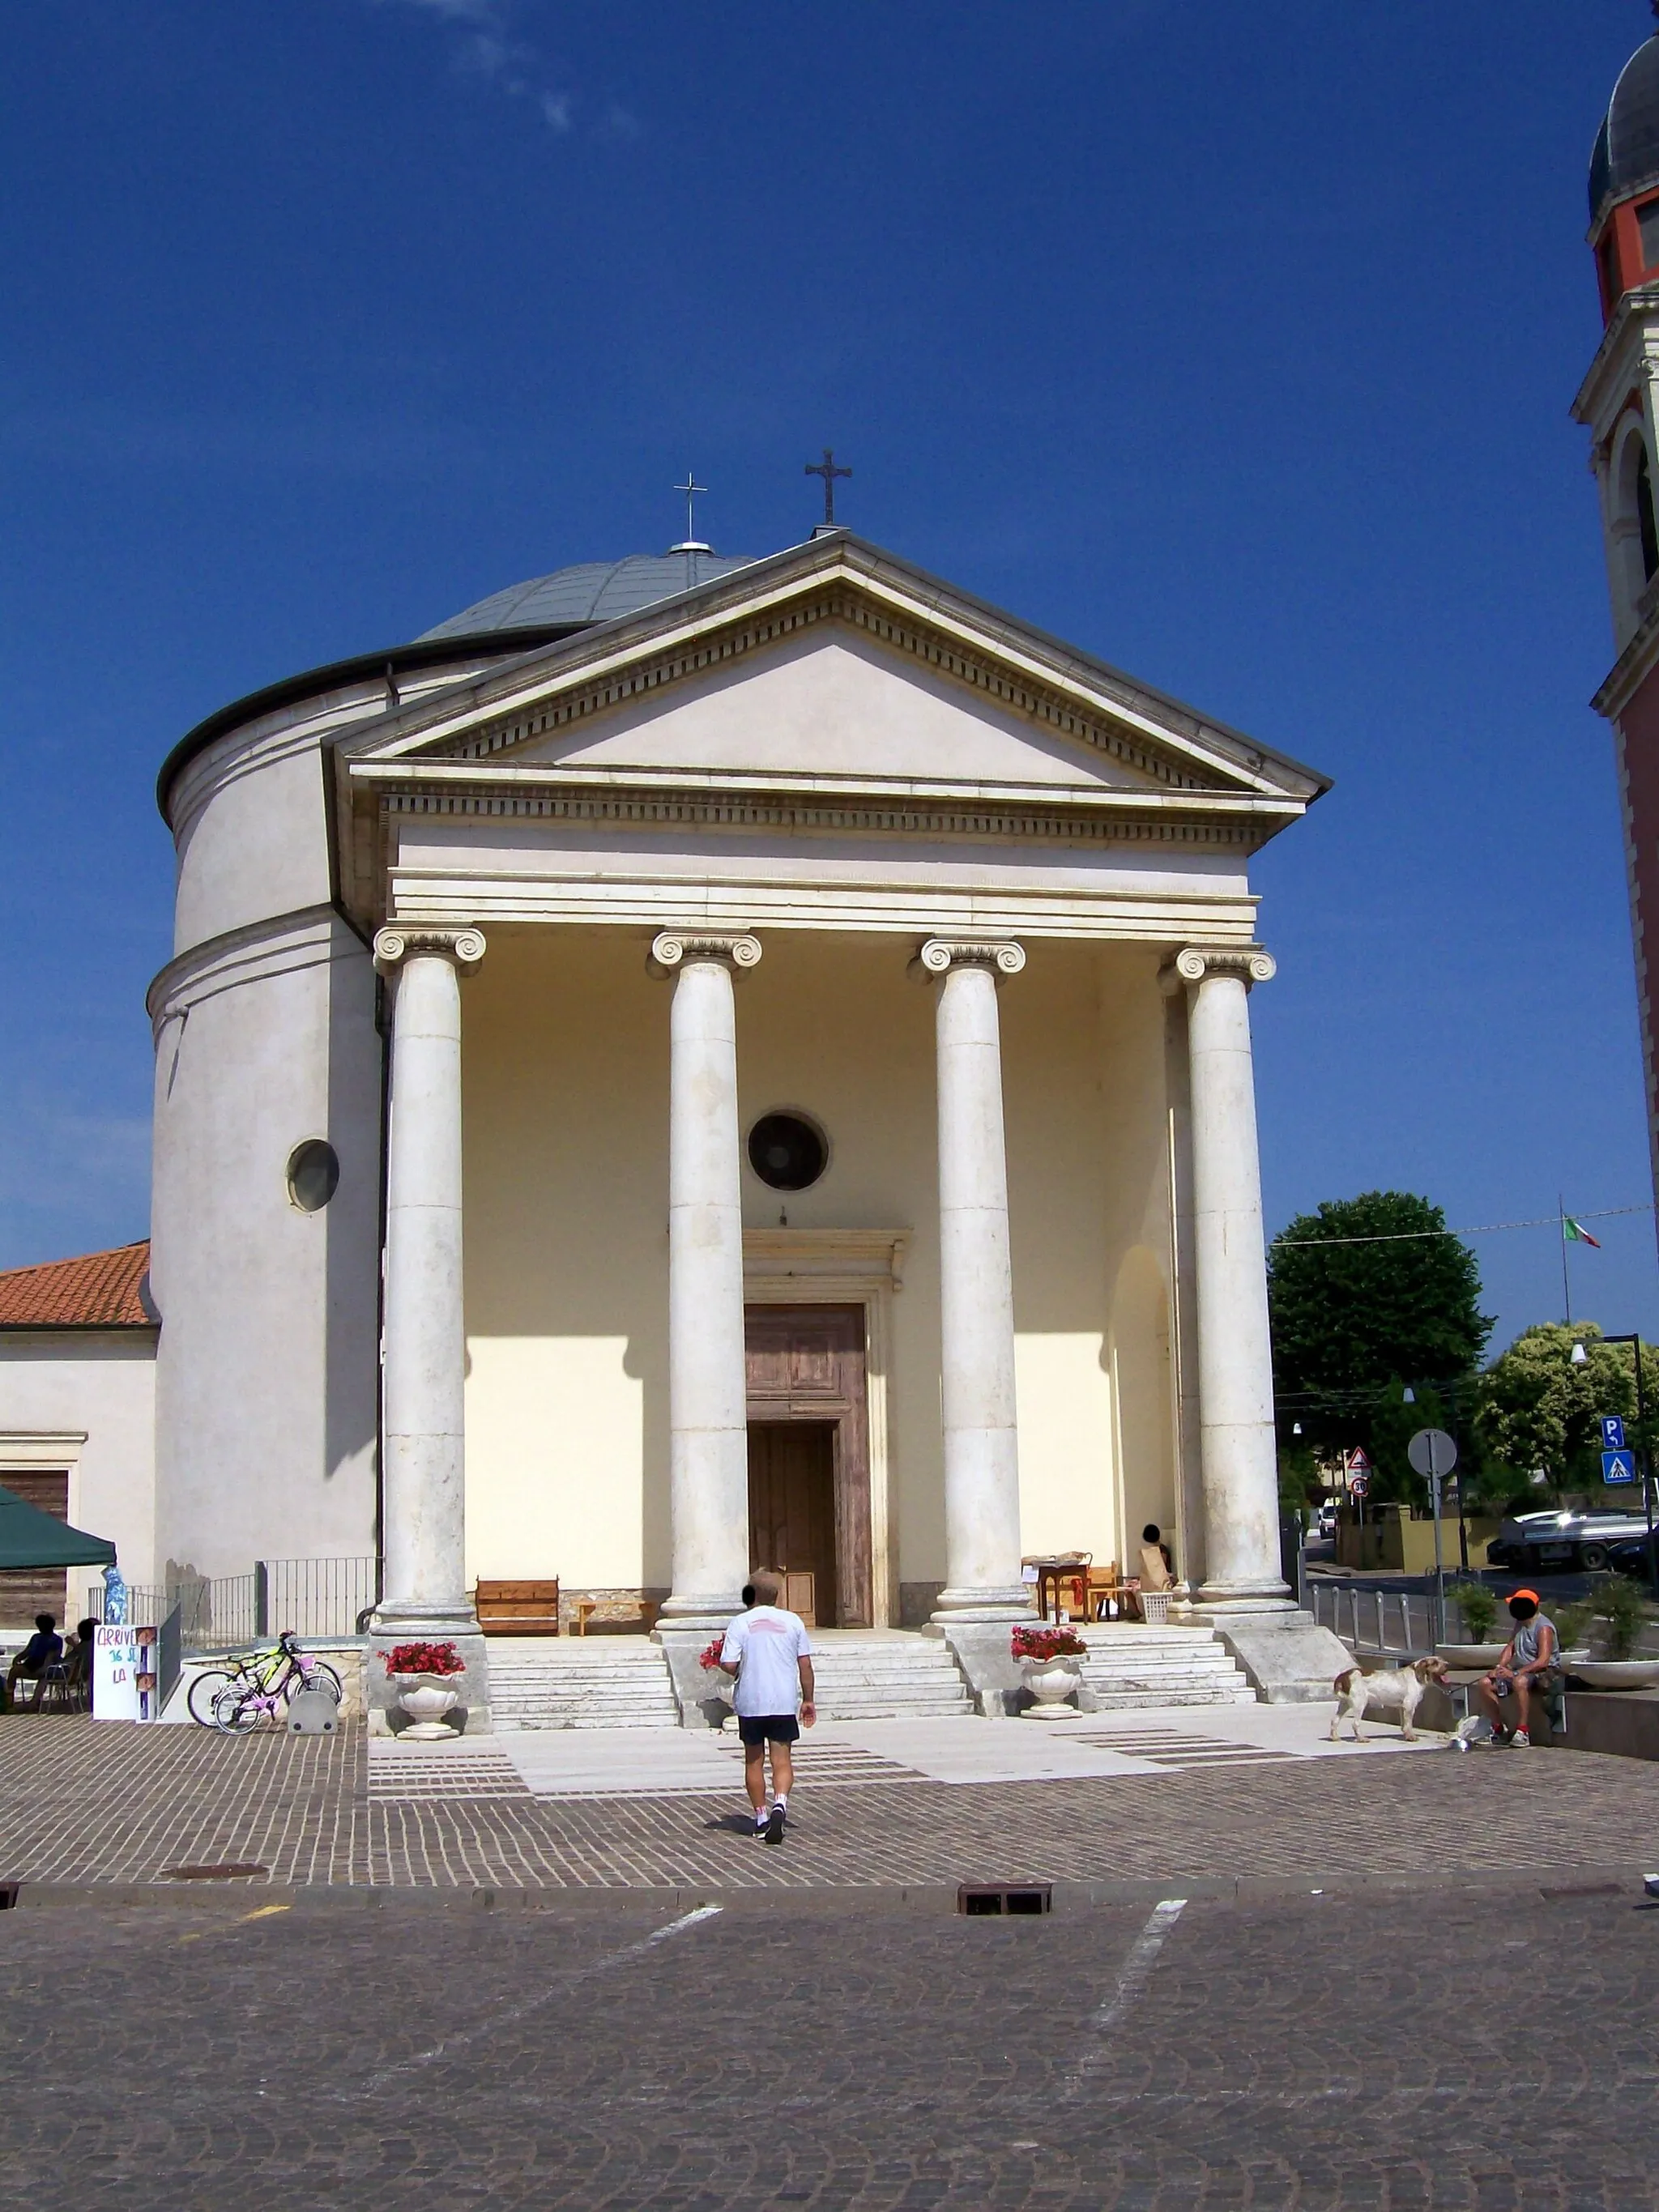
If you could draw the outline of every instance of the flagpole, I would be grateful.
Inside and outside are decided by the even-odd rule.
[[[1570,1328],[1571,1324],[1570,1285],[1564,1195],[1558,1192],[1559,1225],[1560,1230],[1565,1324]]]

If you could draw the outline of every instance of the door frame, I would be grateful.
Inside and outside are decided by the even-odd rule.
[[[744,1230],[744,1304],[861,1306],[864,1313],[865,1422],[869,1496],[872,1625],[890,1627],[898,1620],[897,1558],[892,1538],[891,1500],[893,1467],[890,1419],[893,1298],[900,1292],[912,1231],[793,1229],[781,1227]],[[762,1421],[778,1417],[761,1401],[752,1402],[750,1417]]]

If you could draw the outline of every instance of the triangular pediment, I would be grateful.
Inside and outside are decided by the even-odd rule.
[[[838,534],[731,573],[708,585],[514,660],[392,715],[342,749],[348,761],[380,778],[395,766],[418,782],[425,772],[448,781],[463,766],[558,781],[623,773],[741,784],[830,776],[839,782],[1028,788],[1153,802],[1206,793],[1304,805],[1325,787],[1319,775],[855,539]]]
[[[520,765],[597,769],[692,769],[718,776],[722,773],[894,779],[1154,789],[1158,779],[1079,736],[1054,730],[933,670],[845,623],[829,622],[688,678],[672,688],[624,700],[562,732],[520,744],[512,756]]]

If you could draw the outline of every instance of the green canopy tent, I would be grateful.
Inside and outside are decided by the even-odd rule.
[[[82,1565],[107,1565],[116,1562],[116,1547],[112,1543],[74,1528],[33,1506],[0,1486],[0,1570],[37,1569]]]

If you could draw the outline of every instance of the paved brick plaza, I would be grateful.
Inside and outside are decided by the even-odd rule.
[[[75,1717],[18,1716],[0,1720],[0,1877],[38,1883],[149,1884],[184,1865],[252,1863],[274,1884],[471,1887],[841,1887],[933,1885],[1005,1876],[1090,1881],[1398,1876],[1610,1864],[1642,1871],[1659,1853],[1659,1768],[1639,1762],[1559,1753],[1357,1756],[1090,1778],[945,1785],[905,1777],[799,1790],[792,1838],[781,1852],[757,1849],[744,1833],[737,1766],[720,1793],[547,1799],[523,1794],[397,1800],[370,1795],[366,1739],[353,1728],[333,1738],[222,1737],[191,1727],[142,1729]]]
[[[1144,1905],[1009,1923],[915,1912],[723,1911],[686,1926],[640,1898],[603,1911],[489,1911],[430,1897],[375,1911],[327,1890],[276,1905],[216,1892],[211,1902],[0,1914],[0,2165],[17,2204],[116,2203],[135,2212],[222,2212],[232,2203],[306,2212],[396,2204],[400,2212],[450,2212],[456,2205],[879,2212],[1301,2206],[1559,2212],[1652,2205],[1659,2028],[1659,1920],[1632,1893],[1547,1897],[1519,1880],[1509,1896],[1474,1890],[1189,1903],[1127,2006],[1112,2010],[1148,1921]]]

